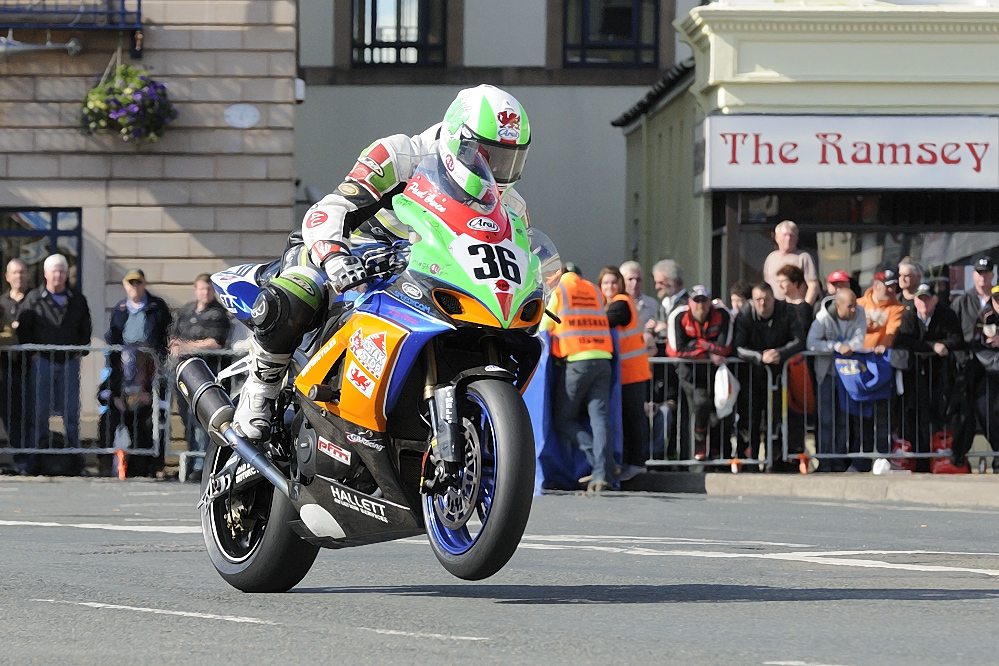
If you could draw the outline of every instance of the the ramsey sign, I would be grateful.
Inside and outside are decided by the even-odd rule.
[[[706,117],[702,129],[705,145],[703,189],[952,189],[999,190],[999,118],[979,116],[783,116],[731,115]]]

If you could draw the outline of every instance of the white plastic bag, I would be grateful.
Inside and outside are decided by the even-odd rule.
[[[716,414],[719,419],[723,419],[732,413],[735,408],[740,387],[738,380],[726,365],[720,365],[715,373],[714,392],[714,402],[716,410]]]

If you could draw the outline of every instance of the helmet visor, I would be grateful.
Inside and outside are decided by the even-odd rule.
[[[471,138],[463,138],[458,153],[458,158],[462,163],[471,168],[475,154],[481,155],[487,162],[497,184],[504,185],[509,185],[520,179],[526,161],[529,144],[521,145],[503,144]]]

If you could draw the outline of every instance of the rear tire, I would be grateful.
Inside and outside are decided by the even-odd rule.
[[[291,501],[261,477],[260,481],[243,492],[234,495],[224,494],[201,510],[202,528],[209,555],[216,570],[227,583],[244,592],[284,592],[295,586],[306,576],[317,556],[319,547],[302,540],[287,523],[299,517]],[[220,447],[212,441],[207,450],[201,488],[203,494],[211,473],[221,468],[233,453],[229,447]],[[236,534],[227,526],[226,515],[231,506],[242,503],[248,507],[242,525],[246,526],[243,532]]]
[[[465,452],[465,479],[460,488],[473,495],[463,506],[478,513],[482,526],[476,534],[470,533],[466,524],[455,528],[453,504],[438,496],[424,496],[423,510],[429,541],[438,560],[454,576],[467,580],[481,580],[494,574],[506,564],[516,551],[529,519],[534,490],[535,454],[532,424],[524,401],[515,387],[504,381],[484,379],[469,384],[459,409],[464,416]]]

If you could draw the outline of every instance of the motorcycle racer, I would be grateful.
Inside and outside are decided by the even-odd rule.
[[[279,274],[262,287],[250,313],[254,331],[250,344],[250,371],[234,416],[234,428],[250,441],[268,437],[273,406],[292,355],[308,331],[315,327],[327,287],[339,292],[367,276],[361,260],[351,254],[351,234],[357,231],[387,244],[408,235],[391,211],[392,197],[402,192],[423,158],[437,154],[448,177],[468,199],[477,201],[487,193],[489,179],[476,171],[477,155],[484,158],[501,193],[501,202],[529,224],[525,200],[511,187],[522,175],[531,137],[529,121],[522,105],[511,94],[487,84],[460,91],[448,108],[443,121],[412,137],[400,133],[377,140],[365,149],[338,188],[307,211],[301,228],[290,235]]]

